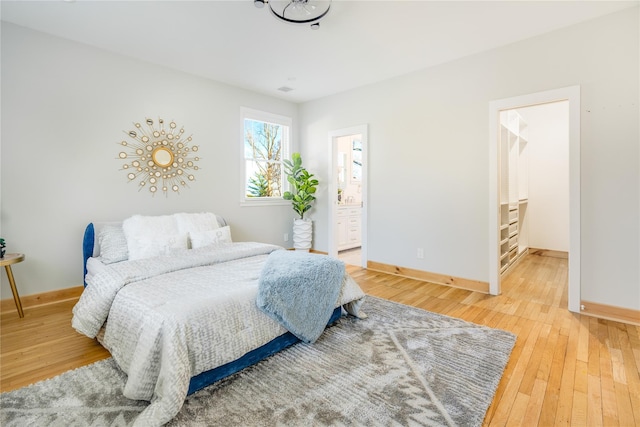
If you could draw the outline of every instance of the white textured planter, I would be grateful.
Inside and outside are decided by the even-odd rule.
[[[308,219],[294,219],[293,232],[293,238],[294,250],[307,251],[311,248],[312,238],[312,221]]]

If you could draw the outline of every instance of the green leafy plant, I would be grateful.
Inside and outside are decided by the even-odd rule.
[[[314,175],[309,173],[302,165],[302,160],[299,153],[293,153],[291,160],[284,160],[285,172],[292,191],[286,191],[283,196],[284,199],[292,201],[293,210],[300,215],[300,219],[304,219],[304,213],[308,211],[312,206],[312,202],[316,200],[315,194],[318,180],[314,179]]]

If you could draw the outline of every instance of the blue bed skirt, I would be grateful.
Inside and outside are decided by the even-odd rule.
[[[188,394],[191,394],[215,382],[227,377],[272,355],[300,341],[296,336],[289,332],[286,333],[276,338],[264,345],[247,353],[239,359],[192,377],[189,385]],[[329,326],[336,322],[340,317],[342,313],[341,307],[337,307],[334,311],[328,323]]]

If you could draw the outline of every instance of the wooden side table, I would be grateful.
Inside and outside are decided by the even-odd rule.
[[[11,269],[11,265],[21,262],[25,259],[25,255],[17,253],[6,253],[4,258],[0,258],[0,266],[4,266],[6,271],[7,276],[10,284],[14,299],[18,312],[20,318],[24,318],[24,315],[20,299],[13,274]]]

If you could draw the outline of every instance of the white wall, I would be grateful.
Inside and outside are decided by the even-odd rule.
[[[308,166],[325,180],[330,149],[326,135],[331,130],[369,123],[368,259],[373,261],[488,282],[489,114],[489,101],[576,85],[581,85],[581,299],[640,310],[639,241],[640,232],[639,125],[639,72],[638,7],[480,54],[351,91],[303,104],[300,108],[303,155],[312,160]],[[328,210],[325,187],[321,187],[316,220],[315,248],[327,250]],[[424,247],[425,259],[416,259],[417,247]]]
[[[528,225],[529,247],[569,252],[569,118],[568,101],[559,102],[518,109],[519,113],[528,125],[529,189],[529,200],[527,209]]]
[[[106,52],[2,22],[2,149],[0,234],[7,240],[8,251],[26,253],[26,261],[13,267],[20,294],[25,295],[81,285],[83,281],[81,244],[85,226],[92,221],[121,220],[135,214],[212,211],[224,216],[231,223],[233,240],[256,240],[290,246],[282,240],[284,233],[290,233],[294,213],[289,204],[270,207],[240,207],[240,110],[242,106],[288,116],[294,119],[294,140],[297,135],[297,105]],[[193,136],[193,144],[200,145],[200,160],[195,182],[179,195],[151,195],[128,181],[117,157],[124,130],[148,117],[174,120]],[[12,298],[6,278],[2,272],[1,298]]]
[[[4,23],[2,27],[2,151],[0,233],[8,240],[9,250],[27,253],[27,260],[13,268],[22,296],[82,284],[80,246],[84,227],[88,221],[123,219],[134,213],[147,214],[210,210],[229,218],[235,240],[260,240],[282,244],[282,234],[290,232],[293,213],[289,206],[242,209],[239,205],[239,108],[245,106],[294,117],[294,138],[300,135],[305,166],[321,180],[318,203],[310,215],[315,221],[314,248],[328,251],[328,131],[364,124],[369,124],[368,254],[370,260],[477,280],[488,281],[488,154],[489,140],[488,103],[493,100],[581,84],[581,228],[582,268],[581,299],[640,310],[640,179],[638,61],[638,7],[508,46],[298,106],[289,103],[115,55]],[[148,116],[170,118],[185,126],[202,148],[202,159],[196,182],[180,196],[151,197],[127,182],[116,158],[123,129]],[[3,273],[0,297],[12,298]],[[416,259],[417,247],[424,247],[425,259]]]

